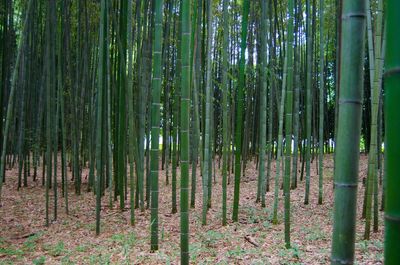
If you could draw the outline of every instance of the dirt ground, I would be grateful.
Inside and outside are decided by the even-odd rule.
[[[165,185],[165,171],[160,172],[159,235],[160,250],[150,254],[150,211],[141,212],[136,209],[136,224],[133,228],[129,223],[130,210],[128,199],[126,211],[119,211],[117,202],[112,210],[108,206],[108,193],[103,200],[101,230],[101,236],[95,237],[95,195],[86,192],[86,185],[82,186],[83,193],[79,196],[75,195],[72,182],[69,187],[69,202],[70,214],[66,216],[63,198],[59,198],[58,219],[51,222],[50,227],[45,228],[45,196],[41,181],[34,182],[29,178],[28,187],[17,190],[17,169],[7,171],[7,181],[3,187],[2,202],[0,209],[0,264],[179,264],[180,251],[179,244],[179,214],[171,214],[171,185]],[[332,187],[333,165],[332,156],[327,156],[324,162],[324,205],[317,205],[318,193],[318,176],[315,170],[317,164],[312,164],[310,203],[304,206],[304,181],[299,183],[299,187],[291,192],[291,231],[292,249],[287,250],[284,245],[283,206],[282,190],[279,194],[279,224],[273,226],[272,219],[273,191],[268,192],[266,196],[266,208],[262,208],[256,203],[257,171],[253,163],[247,166],[246,177],[242,178],[239,222],[221,226],[221,178],[218,171],[213,189],[212,206],[208,215],[208,225],[201,226],[201,181],[198,176],[197,187],[196,208],[190,211],[190,248],[191,264],[329,264],[331,241],[333,210],[333,191]],[[363,241],[364,221],[361,217],[363,192],[362,179],[367,170],[367,158],[361,155],[358,206],[356,246],[356,264],[383,264],[383,214],[380,212],[379,231],[372,234],[370,241]],[[232,182],[228,187],[228,217],[231,217],[233,194]],[[178,171],[178,208],[179,206],[179,169]],[[51,210],[50,217],[54,216]]]

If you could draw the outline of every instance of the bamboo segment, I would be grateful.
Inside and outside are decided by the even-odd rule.
[[[334,173],[335,190],[334,201],[334,219],[331,264],[352,264],[354,260],[354,251],[355,231],[358,177],[358,168],[360,141],[361,119],[361,106],[363,83],[363,63],[364,51],[366,12],[365,0],[348,0],[343,2],[342,21],[342,47],[340,71],[341,71],[340,86],[340,106],[338,115],[339,119],[337,136],[335,166]]]

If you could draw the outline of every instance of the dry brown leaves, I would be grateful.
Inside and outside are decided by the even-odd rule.
[[[41,169],[38,173],[39,180],[34,182],[29,178],[28,187],[17,190],[17,170],[7,170],[7,181],[3,187],[3,205],[0,209],[0,264],[44,264],[129,264],[179,264],[179,214],[171,214],[171,185],[165,185],[165,170],[160,173],[159,233],[160,250],[154,253],[149,252],[149,210],[142,212],[136,210],[136,224],[133,228],[129,223],[130,209],[119,210],[117,203],[111,210],[108,206],[108,192],[103,200],[101,230],[101,236],[95,237],[95,198],[93,193],[84,192],[79,196],[75,195],[72,182],[69,188],[70,215],[66,216],[63,198],[59,197],[58,220],[52,222],[49,228],[45,228],[45,204],[44,189],[41,185]],[[201,178],[197,178],[196,208],[191,210],[190,221],[190,241],[191,263],[196,264],[329,264],[331,242],[333,195],[332,186],[333,164],[331,155],[324,162],[324,205],[317,205],[318,187],[318,176],[315,170],[317,164],[312,164],[310,205],[304,205],[304,181],[299,183],[299,187],[291,192],[291,229],[292,249],[286,250],[284,246],[283,207],[282,191],[279,192],[279,224],[275,225],[271,223],[272,216],[273,192],[267,192],[267,207],[263,209],[255,203],[258,172],[253,163],[249,163],[246,170],[246,177],[241,180],[240,223],[229,223],[226,227],[221,226],[221,177],[217,171],[216,182],[213,187],[212,206],[208,214],[208,225],[201,226]],[[364,222],[361,217],[363,189],[359,187],[358,206],[356,256],[357,264],[381,264],[383,257],[383,228],[382,213],[380,213],[380,228],[378,233],[373,233],[370,242],[363,241]],[[361,156],[360,169],[360,187],[362,187],[362,177],[366,175],[367,160],[366,156]],[[233,194],[232,182],[228,187],[228,218],[231,217]],[[53,198],[51,198],[50,217],[53,218]],[[273,188],[274,170],[271,174],[271,188]],[[179,169],[178,171],[178,209],[179,207]],[[81,189],[86,190],[86,183]],[[85,170],[83,177],[88,176]]]

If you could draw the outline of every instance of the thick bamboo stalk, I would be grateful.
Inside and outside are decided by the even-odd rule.
[[[286,139],[285,160],[284,193],[284,219],[285,227],[284,231],[285,235],[285,244],[286,248],[290,248],[290,190],[291,159],[292,155],[292,133],[293,99],[293,66],[294,62],[293,53],[293,35],[294,27],[293,23],[294,11],[294,0],[289,0],[288,5],[288,16],[289,18],[288,22],[287,49],[286,48],[287,56],[287,78],[285,112],[285,125]]]
[[[180,235],[181,257],[181,264],[184,265],[189,264],[189,147],[190,101],[190,46],[190,14],[191,0],[183,0],[181,12],[182,23],[181,40],[182,44],[181,57],[182,61],[181,102],[180,122],[181,128],[181,154],[180,152],[181,163],[180,212],[181,215],[180,220],[181,231]]]
[[[387,0],[385,12],[387,24],[386,27],[386,45],[385,68],[385,130],[386,134],[385,147],[386,156],[385,157],[386,180],[385,229],[385,245],[384,260],[386,265],[395,265],[400,264],[400,253],[399,249],[400,235],[400,194],[399,190],[400,182],[399,164],[400,150],[400,120],[398,117],[398,108],[400,96],[400,50],[398,46],[400,42],[399,25],[400,2],[396,0]]]
[[[163,8],[163,0],[155,1],[154,14],[154,31],[153,54],[153,67],[151,111],[151,155],[150,165],[151,171],[150,175],[151,181],[151,224],[150,222],[151,230],[151,250],[153,251],[158,250],[158,204],[159,186],[158,182],[159,174],[159,163],[158,159],[159,153],[160,118],[160,105],[161,83],[162,61],[161,62],[162,52],[162,30]]]
[[[354,260],[354,253],[356,210],[357,197],[358,169],[360,138],[363,82],[363,67],[365,32],[365,24],[366,8],[364,0],[343,0],[341,39],[342,37],[342,50],[340,62],[340,102],[336,150],[335,167],[334,176],[335,190],[334,219],[331,264],[352,264]]]

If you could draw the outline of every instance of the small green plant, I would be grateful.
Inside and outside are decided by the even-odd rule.
[[[263,223],[263,227],[267,229],[271,228],[272,226],[271,222],[267,220],[268,221],[264,221]]]
[[[115,234],[111,236],[110,240],[113,242],[121,244],[122,246],[127,245],[130,247],[131,247],[137,242],[136,237],[137,236],[133,233],[130,233],[126,235],[124,234]]]
[[[52,246],[53,245],[44,245],[44,248],[47,252],[48,250],[49,255],[55,257],[59,256],[63,254],[65,250],[64,242],[63,241],[59,241],[56,245]]]
[[[61,264],[64,265],[71,265],[76,264],[72,261],[71,260],[69,255],[64,257],[61,259]]]
[[[130,233],[127,235],[126,242],[131,248],[135,243],[136,241],[136,235],[134,233]]]
[[[192,260],[195,263],[197,263],[197,258],[200,254],[202,250],[202,248],[201,243],[193,242],[193,243],[189,245],[189,250],[191,262]]]
[[[111,254],[107,254],[103,256],[101,260],[102,262],[102,264],[107,265],[111,264]]]
[[[24,253],[24,251],[20,249],[16,249],[11,247],[0,247],[0,253],[1,255],[10,256],[15,256],[19,257],[23,255]]]
[[[251,262],[251,265],[262,265],[266,264],[266,262],[262,260],[258,259],[259,260],[255,260]]]
[[[315,225],[315,226],[310,227],[306,227],[302,230],[304,230],[306,234],[305,239],[308,241],[324,240],[327,236],[319,225]]]
[[[43,256],[41,256],[39,257],[35,259],[34,259],[32,263],[35,265],[41,265],[45,264],[46,258]]]
[[[162,225],[161,230],[161,240],[164,240],[165,234],[164,225]]]
[[[383,250],[383,242],[380,240],[375,240],[371,242],[373,243],[373,245],[379,250]]]
[[[157,255],[158,255],[160,259],[162,259],[164,264],[167,265],[171,265],[171,260],[169,256],[170,255],[168,255],[162,251],[158,252]]]
[[[125,260],[125,264],[130,264],[130,256],[129,258],[130,250],[130,246],[128,244],[124,244],[123,247],[123,256]]]
[[[0,261],[0,265],[12,265],[15,263],[13,261],[4,259]]]
[[[89,264],[94,264],[92,265],[96,264],[99,264],[99,257],[96,255],[90,255],[89,258]]]
[[[80,245],[75,248],[75,251],[80,252],[86,252],[88,248],[88,245],[84,244],[85,245]]]
[[[231,250],[228,251],[228,256],[232,258],[236,258],[244,255],[247,252],[244,249],[238,246],[235,249]]]
[[[357,243],[356,244],[356,248],[360,249],[363,252],[368,252],[369,242],[367,240],[363,240]]]
[[[23,244],[23,249],[29,252],[35,251],[36,247],[36,243],[39,238],[40,238],[41,234],[36,234],[27,238],[27,239]]]
[[[291,261],[286,260],[287,259],[294,259],[298,260],[302,254],[303,252],[299,249],[297,245],[293,244],[291,248],[289,249],[284,248],[280,249],[278,254],[282,259],[286,259],[283,262],[282,260],[283,264],[287,264],[289,265],[296,264],[298,263],[293,263],[293,261],[289,260]]]
[[[202,237],[202,242],[206,247],[210,247],[214,244],[218,242],[217,241],[225,237],[224,236],[222,233],[212,230],[208,230],[210,231],[207,231],[204,237],[203,239]]]
[[[85,258],[89,260],[87,261],[86,259],[85,264],[91,264],[96,265],[98,264],[107,265],[111,264],[111,254],[104,254],[106,255],[99,254],[95,254],[87,257]]]
[[[381,263],[382,265],[384,258],[384,254],[382,253],[377,253],[376,255],[376,259],[377,263]]]
[[[123,234],[116,234],[112,235],[110,239],[112,240],[110,241],[117,243],[121,243],[125,241],[125,235]]]
[[[246,210],[247,210],[248,220],[247,220],[249,224],[259,223],[259,217],[257,216],[256,209],[252,207],[247,207]]]
[[[84,225],[85,229],[92,231],[95,231],[96,227],[96,224],[94,223],[91,223]]]
[[[291,251],[292,249],[292,254],[294,258],[298,259],[300,258],[300,254],[301,252],[295,244],[293,247],[292,245]]]

